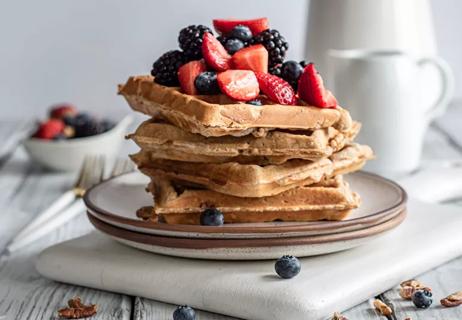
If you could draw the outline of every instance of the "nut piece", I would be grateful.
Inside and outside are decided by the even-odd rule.
[[[379,311],[381,315],[387,316],[391,316],[393,312],[391,308],[382,301],[378,299],[375,299],[373,303],[373,304],[377,311]]]
[[[431,292],[431,288],[424,286],[421,282],[412,279],[412,280],[403,281],[400,285],[399,295],[404,299],[409,300],[411,299],[413,293],[417,290],[426,290],[430,292]]]
[[[349,320],[346,317],[341,314],[337,312],[335,312],[332,318],[332,320]]]
[[[58,310],[58,315],[60,318],[73,319],[77,319],[89,317],[94,316],[97,312],[97,305],[95,304],[86,305],[82,303],[80,297],[75,297],[67,302],[69,307]]]
[[[441,305],[445,307],[453,307],[457,306],[462,305],[462,291],[460,291],[450,295],[445,298],[440,300]]]

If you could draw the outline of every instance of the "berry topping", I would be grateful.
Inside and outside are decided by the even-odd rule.
[[[194,320],[196,319],[196,315],[194,309],[190,307],[185,305],[186,306],[178,306],[175,310],[173,314],[173,320]]]
[[[237,25],[237,26],[233,28],[229,35],[229,37],[238,39],[244,42],[246,42],[252,39],[252,32],[249,27],[242,25]]]
[[[50,111],[49,116],[50,118],[61,119],[62,119],[69,116],[74,116],[78,113],[76,107],[70,104],[61,104],[59,105],[53,106]]]
[[[187,94],[194,95],[198,94],[195,85],[195,80],[197,76],[206,70],[206,66],[203,60],[194,60],[196,61],[191,61],[181,66],[178,71],[178,77],[182,91]]]
[[[269,58],[269,69],[283,62],[287,51],[289,47],[285,39],[277,30],[270,29],[262,32],[256,35],[252,40],[252,44],[261,44],[268,50]]]
[[[232,57],[232,64],[235,69],[250,70],[257,72],[267,72],[268,68],[268,52],[263,45],[254,45],[238,51]]]
[[[300,98],[310,105],[319,107],[324,108],[334,108],[337,106],[337,102],[335,98],[330,91],[326,90],[324,87],[322,78],[316,70],[313,63],[309,63],[304,69],[302,74],[299,79],[298,86],[298,93]]]
[[[244,48],[245,45],[241,40],[237,39],[229,38],[231,39],[227,39],[224,46],[229,54],[233,54],[243,48]]]
[[[270,99],[275,102],[279,104],[286,105],[294,105],[296,101],[295,93],[293,89],[288,82],[276,76],[266,73],[257,72],[256,75],[259,85],[261,91]]]
[[[176,86],[179,84],[177,74],[179,67],[186,62],[186,58],[183,52],[176,50],[172,50],[165,53],[153,63],[153,68],[151,71],[151,75],[155,77],[154,81],[162,85],[169,86]]]
[[[63,130],[65,126],[64,122],[62,120],[58,119],[50,119],[45,122],[40,124],[40,125],[37,131],[34,136],[37,138],[46,139],[53,139],[63,134]]]
[[[212,68],[217,71],[224,71],[229,69],[230,65],[231,57],[223,46],[212,34],[208,32],[204,34],[202,46],[202,50],[203,56],[207,64]]]
[[[288,255],[284,255],[276,261],[275,266],[275,270],[278,275],[282,278],[285,279],[289,279],[294,277],[299,274],[299,273],[301,269],[301,263],[296,257]]]
[[[279,65],[272,66],[268,68],[268,72],[271,74],[275,75],[279,77],[281,77],[281,64],[277,64]]]
[[[415,306],[418,308],[426,309],[427,308],[431,305],[433,301],[432,298],[432,294],[430,291],[426,290],[417,290],[412,294],[411,298]]]
[[[196,60],[202,58],[202,43],[204,34],[207,33],[213,34],[210,28],[202,25],[191,25],[184,28],[180,31],[178,38],[179,46],[183,51],[188,61],[192,60]]]
[[[256,18],[258,19],[245,20],[223,19],[213,19],[213,25],[216,31],[226,35],[232,32],[232,31],[236,26],[240,25],[248,27],[254,35],[255,35],[269,28],[268,18]]]
[[[217,80],[217,76],[216,72],[208,71],[200,74],[196,77],[195,82],[195,86],[199,94],[216,94],[220,93],[220,91]]]
[[[205,210],[204,210],[200,216],[200,223],[201,225],[210,226],[220,226],[224,224],[224,217],[222,212],[216,208],[209,208]]]
[[[248,101],[245,103],[252,105],[259,106],[263,105],[262,104],[261,100],[257,99],[255,99],[253,100]]]
[[[281,77],[289,83],[294,89],[295,90],[297,90],[298,84],[298,80],[303,71],[304,67],[299,63],[295,61],[291,60],[284,62],[281,67]]]
[[[217,78],[220,89],[224,93],[233,99],[240,101],[247,101],[255,99],[258,95],[260,91],[258,81],[254,73],[254,72],[246,70],[229,70],[218,74]]]

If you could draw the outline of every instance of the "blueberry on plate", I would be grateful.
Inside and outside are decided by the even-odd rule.
[[[245,103],[252,105],[259,106],[263,105],[262,104],[261,100],[257,99],[255,99],[253,100],[248,101]]]
[[[420,308],[425,309],[430,307],[433,301],[432,298],[432,294],[430,291],[426,290],[416,290],[412,295],[412,300],[414,304],[417,308]]]
[[[252,39],[252,33],[250,29],[246,26],[242,25],[236,25],[231,31],[229,37],[238,39],[244,42],[248,41]]]
[[[201,94],[217,94],[220,92],[217,80],[217,73],[212,71],[205,71],[207,72],[203,72],[197,76],[194,82],[196,88],[200,95]]]
[[[243,48],[244,48],[245,45],[244,44],[241,40],[233,38],[231,38],[225,41],[225,47],[228,53],[232,55],[233,54]]]
[[[201,213],[200,218],[200,224],[206,226],[220,226],[224,224],[224,216],[222,212],[219,209],[215,208],[207,208]]]
[[[194,320],[196,319],[196,315],[194,309],[188,306],[184,305],[185,306],[178,306],[175,310],[173,314],[173,320]]]
[[[289,279],[294,277],[299,273],[301,269],[301,265],[300,261],[296,257],[289,255],[284,255],[276,261],[275,266],[275,270],[278,275],[282,278],[285,279]]]

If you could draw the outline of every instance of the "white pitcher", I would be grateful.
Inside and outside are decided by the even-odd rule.
[[[377,159],[369,162],[365,169],[391,177],[397,177],[407,173],[417,168],[419,164],[425,131],[430,121],[439,115],[443,113],[453,92],[453,79],[451,71],[444,61],[436,57],[417,58],[405,52],[386,50],[379,51],[359,50],[329,50],[327,69],[329,88],[335,95],[340,105],[348,109],[354,119],[362,122],[362,128],[357,141],[370,145],[374,149]],[[433,67],[439,75],[440,86],[441,90],[436,101],[431,98],[423,85],[424,76],[422,71],[425,66]]]

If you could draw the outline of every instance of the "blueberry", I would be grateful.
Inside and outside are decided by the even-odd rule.
[[[427,308],[431,305],[433,301],[431,297],[432,297],[432,293],[430,291],[426,290],[416,290],[412,295],[412,300],[415,306],[418,308],[426,309]]]
[[[75,120],[76,116],[71,115],[67,115],[63,117],[63,122],[68,126],[72,126],[73,128]]]
[[[215,208],[209,208],[205,210],[201,213],[200,219],[200,223],[201,225],[210,226],[219,226],[224,224],[224,218],[223,214],[219,209]]]
[[[295,61],[291,60],[287,61],[282,64],[281,72],[281,75],[284,79],[289,80],[298,80],[298,79],[303,71],[303,68],[301,64]]]
[[[178,306],[174,312],[173,315],[173,320],[194,320],[196,319],[196,315],[194,309],[190,307],[185,305],[186,306]]]
[[[73,120],[73,126],[75,130],[75,138],[82,137],[86,137],[96,135],[101,133],[104,131],[101,122],[100,122],[86,113],[79,113]]]
[[[232,55],[233,54],[243,48],[244,48],[244,44],[241,40],[232,38],[231,38],[227,40],[226,39],[225,47],[228,53]]]
[[[105,132],[111,130],[114,126],[115,128],[115,123],[113,121],[106,119],[100,122],[101,129]]]
[[[284,255],[276,261],[275,266],[275,270],[276,272],[281,278],[288,279],[295,277],[300,271],[301,270],[301,266],[300,262],[296,257],[288,255]]]
[[[238,25],[234,27],[230,33],[230,37],[235,38],[241,40],[245,42],[248,41],[252,39],[252,33],[250,29],[246,26],[240,25]]]
[[[200,74],[196,77],[195,82],[195,86],[199,93],[202,94],[217,94],[220,92],[217,80],[217,76],[216,72],[208,71]]]
[[[261,100],[257,99],[255,99],[253,100],[248,101],[245,103],[252,105],[259,106],[263,105],[262,104]]]

